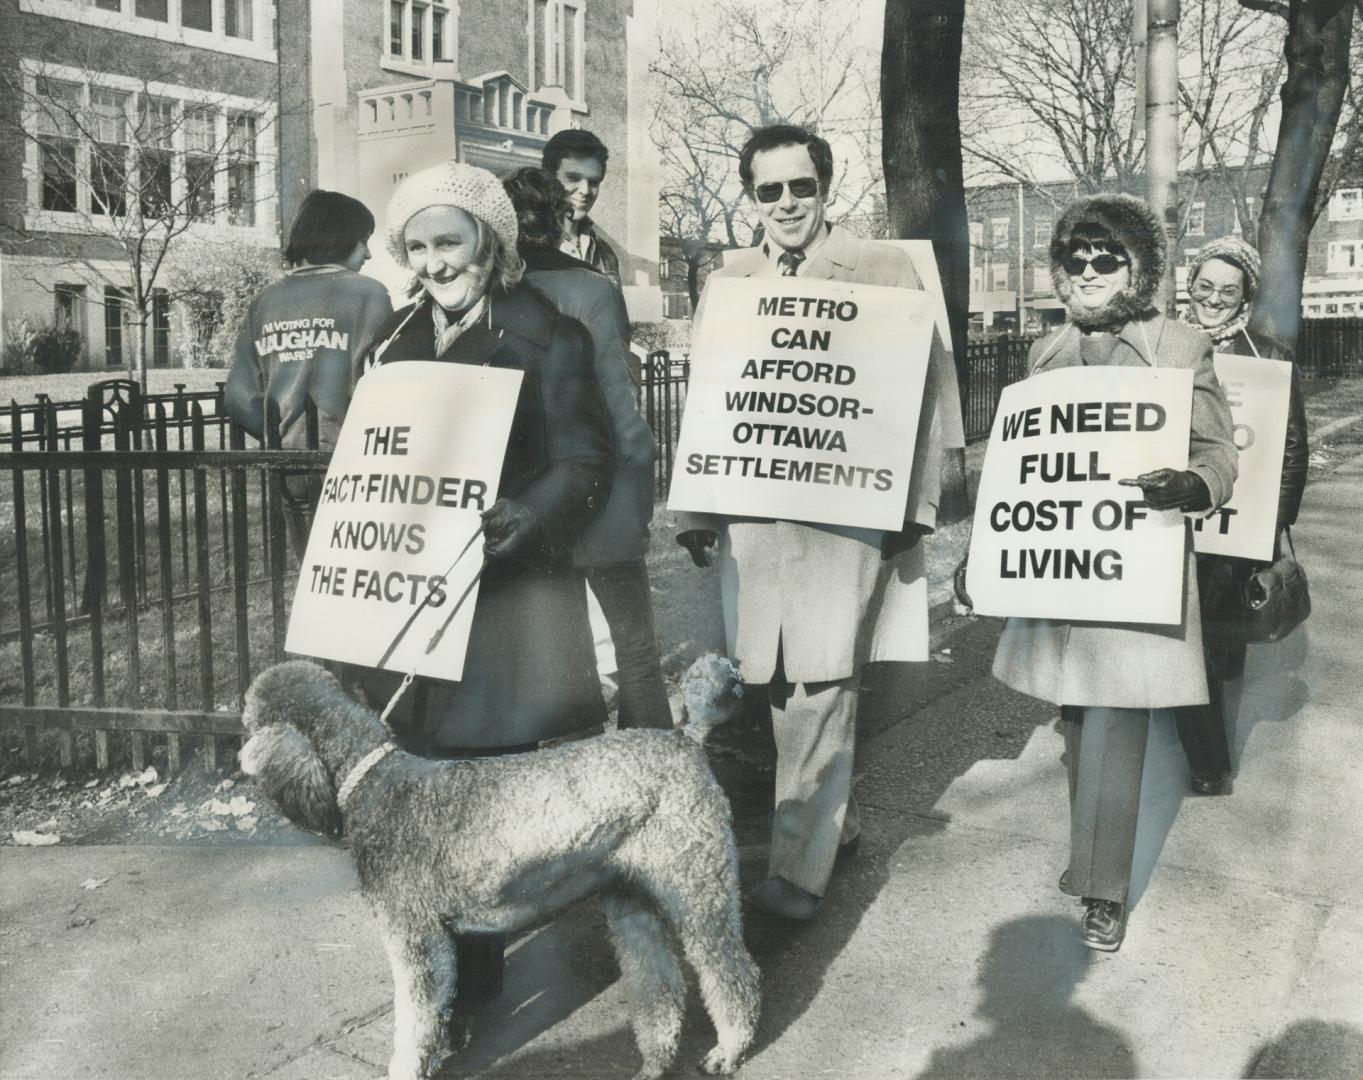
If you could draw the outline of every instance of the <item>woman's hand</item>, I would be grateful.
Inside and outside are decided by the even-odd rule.
[[[538,530],[538,523],[532,511],[520,503],[507,499],[500,499],[481,515],[485,537],[484,552],[490,558],[505,558],[522,550]]]
[[[712,562],[711,551],[718,545],[718,534],[710,530],[698,529],[683,532],[677,535],[677,543],[687,549],[695,565],[702,568],[710,566]]]
[[[1204,480],[1197,474],[1189,470],[1176,470],[1165,468],[1145,473],[1131,479],[1119,479],[1118,484],[1125,486],[1136,486],[1142,489],[1145,503],[1152,509],[1161,511],[1175,509],[1186,512],[1210,509],[1212,504],[1210,492]]]

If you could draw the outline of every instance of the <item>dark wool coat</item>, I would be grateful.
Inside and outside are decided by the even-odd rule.
[[[649,547],[649,526],[654,506],[654,469],[656,449],[653,433],[639,412],[637,387],[631,372],[628,316],[622,293],[609,279],[583,262],[555,249],[525,251],[526,280],[546,295],[560,312],[581,323],[592,340],[595,373],[610,419],[616,469],[610,495],[603,509],[578,541],[574,554],[575,565],[586,568],[644,559]]]
[[[583,575],[572,566],[572,547],[607,498],[612,470],[609,424],[594,375],[590,340],[580,324],[558,313],[544,296],[523,284],[508,293],[493,292],[487,316],[460,336],[442,355],[434,356],[434,327],[428,298],[397,312],[376,339],[382,363],[427,360],[515,369],[524,373],[497,495],[530,508],[541,528],[538,542],[521,555],[489,562],[481,578],[462,682],[420,679],[404,703],[434,752],[516,746],[556,737],[605,721],[605,711],[598,680]]]

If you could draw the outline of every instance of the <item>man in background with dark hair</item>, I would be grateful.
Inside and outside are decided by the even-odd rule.
[[[936,528],[943,438],[939,386],[950,360],[939,334],[934,332],[918,430],[901,433],[915,447],[902,528],[897,531],[698,513],[677,514],[678,541],[700,567],[718,563],[728,645],[745,684],[768,686],[777,754],[775,810],[767,879],[749,894],[749,902],[762,911],[789,919],[813,918],[839,855],[855,851],[861,829],[852,790],[856,716],[861,666],[871,661],[925,661],[927,657],[927,588],[921,537]],[[780,125],[756,130],[740,153],[740,179],[764,230],[759,245],[733,252],[711,277],[811,278],[919,290],[923,286],[908,254],[894,247],[861,239],[825,220],[834,167],[828,142],[801,127]],[[695,322],[705,319],[704,302]]]
[[[556,178],[567,191],[571,208],[570,218],[566,224],[561,250],[581,260],[609,278],[618,289],[621,285],[619,261],[613,249],[596,231],[590,213],[597,199],[606,171],[609,154],[607,147],[594,133],[581,129],[567,129],[556,134],[544,145],[542,169]]]

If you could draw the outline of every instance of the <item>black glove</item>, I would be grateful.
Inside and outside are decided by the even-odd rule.
[[[712,562],[711,550],[718,545],[718,534],[712,530],[704,529],[683,531],[677,535],[677,543],[687,549],[695,565],[702,568],[710,566]]]
[[[960,561],[953,574],[953,587],[957,601],[963,608],[973,609],[973,602],[966,588],[966,580],[968,561],[968,554]]]
[[[1145,503],[1152,509],[1161,511],[1175,509],[1186,512],[1210,509],[1212,504],[1210,492],[1205,482],[1198,474],[1187,470],[1182,471],[1165,468],[1143,474],[1133,479],[1120,479],[1119,484],[1126,486],[1138,486],[1142,489]]]
[[[889,561],[902,553],[912,549],[927,531],[925,528],[914,523],[908,523],[898,532],[887,532],[883,535],[880,547],[882,561]]]
[[[538,530],[538,523],[532,511],[522,504],[508,499],[500,499],[481,515],[485,535],[484,552],[490,558],[504,558],[523,550]]]

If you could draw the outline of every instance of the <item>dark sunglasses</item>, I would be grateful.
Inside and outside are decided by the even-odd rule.
[[[802,199],[814,197],[818,191],[818,179],[809,177],[799,177],[786,182],[770,182],[757,185],[754,189],[756,200],[764,204],[776,202],[782,197],[783,189],[788,185],[792,195],[797,198]]]
[[[1072,276],[1080,276],[1090,264],[1099,275],[1108,275],[1114,273],[1122,267],[1130,264],[1128,259],[1109,253],[1102,253],[1088,258],[1072,253],[1061,258],[1061,264],[1066,273]]]

